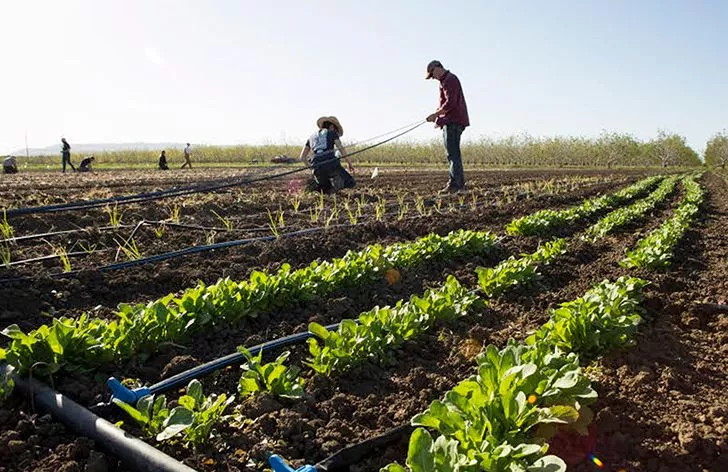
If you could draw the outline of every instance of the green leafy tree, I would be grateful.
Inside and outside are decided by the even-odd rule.
[[[728,163],[728,129],[725,129],[721,132],[716,134],[708,141],[705,152],[705,161],[706,165],[723,168],[724,169]]]
[[[660,163],[662,167],[675,166],[698,166],[702,164],[699,155],[691,148],[687,145],[685,137],[679,135],[675,133],[671,133],[664,130],[660,130],[657,137],[650,142],[650,147],[649,152],[654,163]]]

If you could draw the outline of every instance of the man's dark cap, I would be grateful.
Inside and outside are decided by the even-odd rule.
[[[426,79],[430,79],[433,77],[432,73],[435,67],[437,67],[444,68],[442,64],[439,60],[433,60],[427,65],[426,74]]]

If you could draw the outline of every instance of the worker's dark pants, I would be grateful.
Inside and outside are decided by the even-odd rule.
[[[3,166],[3,172],[6,174],[14,174],[18,173],[17,167],[13,166]]]
[[[62,172],[66,173],[66,164],[70,165],[71,168],[75,171],[77,170],[71,161],[70,157],[70,153],[62,153]]]
[[[312,164],[314,177],[318,186],[317,190],[326,193],[332,190],[336,190],[331,182],[332,178],[340,178],[342,182],[342,188],[350,188],[355,186],[354,178],[342,167],[339,159],[336,159],[333,151],[329,151],[317,154],[312,159]]]
[[[342,184],[341,188],[351,188],[355,187],[356,183],[352,175],[343,168],[339,162],[338,171],[338,176],[342,179]]]
[[[443,133],[444,143],[449,163],[449,178],[448,187],[452,189],[460,189],[464,188],[465,183],[460,146],[461,136],[464,130],[464,126],[457,124],[447,124],[443,126]]]

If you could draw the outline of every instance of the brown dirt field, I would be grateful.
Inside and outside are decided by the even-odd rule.
[[[679,245],[674,266],[664,273],[633,272],[654,282],[647,291],[647,317],[635,347],[603,358],[591,370],[599,396],[595,429],[597,446],[593,453],[605,463],[605,470],[726,470],[726,360],[728,313],[710,313],[710,303],[726,304],[728,242],[721,232],[728,219],[728,185],[709,173],[701,180],[709,193],[699,222]],[[264,397],[242,401],[239,412],[259,419],[239,429],[229,426],[219,428],[226,445],[208,446],[193,454],[170,445],[162,448],[200,470],[256,470],[267,449],[291,458],[296,465],[320,460],[340,448],[374,436],[403,423],[472,371],[472,361],[462,352],[465,340],[501,345],[510,337],[521,338],[546,319],[548,309],[563,301],[576,298],[597,281],[625,274],[626,270],[617,265],[625,250],[670,213],[670,203],[658,207],[648,218],[596,244],[577,243],[567,255],[542,271],[543,278],[534,289],[520,290],[455,324],[445,325],[402,347],[388,366],[365,365],[348,374],[327,379],[308,374],[307,398],[296,404]],[[282,313],[271,313],[221,337],[219,332],[198,338],[190,349],[166,349],[143,363],[134,360],[110,373],[129,373],[151,382],[180,365],[190,366],[229,352],[238,344],[248,345],[303,329],[309,321],[328,322],[355,315],[375,304],[391,303],[439,282],[448,274],[455,274],[463,283],[474,284],[474,267],[535,248],[536,238],[506,238],[502,250],[491,256],[432,264],[404,277],[396,287],[383,284],[341,292]],[[265,243],[257,263],[272,269],[285,259],[300,265],[308,263],[314,254],[327,259],[368,243],[410,239],[434,231],[442,233],[458,227],[499,231],[510,218],[542,208],[568,206],[587,196],[616,187],[613,183],[560,195],[535,198],[473,212],[463,212],[420,221],[370,224],[357,233]],[[0,412],[0,472],[38,470],[124,470],[115,459],[101,452],[90,441],[77,438],[53,421],[33,415],[23,400],[15,399]],[[87,404],[98,401],[102,388],[81,377],[66,379],[55,385]],[[402,461],[407,444],[402,440],[351,470],[373,471],[393,460]],[[204,379],[206,391],[236,392],[238,370],[232,368]],[[133,278],[123,273],[112,287],[140,287],[154,279],[159,268],[144,268]],[[168,284],[155,289],[163,292],[182,289],[188,280],[174,277]],[[256,266],[254,252],[241,261],[240,276]],[[122,289],[117,298],[104,299],[102,313],[111,313],[108,305],[135,291]],[[295,347],[291,359],[305,358],[305,347]],[[201,258],[172,269],[183,271],[205,260]],[[595,470],[586,461],[573,470]],[[80,277],[81,290],[88,289],[88,281]],[[111,274],[98,274],[103,285]],[[152,294],[140,293],[138,300],[157,295]],[[221,269],[225,258],[215,254]],[[77,312],[79,307],[66,307],[67,313]],[[570,228],[571,235],[582,228]]]

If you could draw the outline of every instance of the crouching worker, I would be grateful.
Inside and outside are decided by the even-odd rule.
[[[3,173],[8,174],[13,174],[18,173],[17,162],[15,156],[7,156],[3,161]]]
[[[94,160],[95,160],[95,156],[90,156],[88,157],[87,157],[82,160],[78,169],[79,172],[90,172],[92,171],[91,167]]]
[[[160,155],[159,157],[158,166],[159,170],[169,170],[168,163],[167,164],[166,150],[162,150]]]
[[[338,149],[341,157],[346,158],[350,173],[354,171],[353,165],[340,141],[340,137],[343,136],[343,128],[336,117],[322,117],[317,120],[318,131],[309,138],[301,152],[300,159],[310,164],[312,168],[317,190],[326,193],[333,191],[337,191],[341,188],[351,188],[356,185],[354,177],[341,166],[340,157],[335,153]]]

